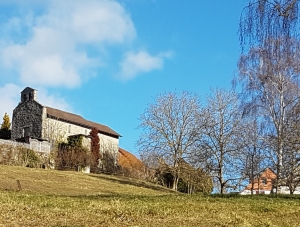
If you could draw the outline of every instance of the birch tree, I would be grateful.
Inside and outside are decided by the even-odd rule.
[[[283,154],[286,143],[285,141],[287,130],[288,112],[299,102],[299,83],[300,69],[299,65],[300,57],[300,43],[296,40],[291,40],[292,45],[286,46],[282,39],[276,40],[270,39],[268,45],[272,47],[267,49],[259,48],[252,48],[247,55],[242,55],[239,61],[239,74],[237,80],[241,83],[244,96],[244,110],[249,113],[255,112],[264,117],[268,130],[269,136],[273,136],[273,145],[276,158],[277,177],[278,187],[281,176],[281,171],[283,164]]]
[[[290,189],[290,194],[294,194],[295,189],[300,186],[300,107],[298,103],[291,111],[289,111],[286,123],[287,132],[285,136],[285,142],[286,146],[284,147],[283,158],[283,163],[282,176],[286,185]]]
[[[274,39],[277,40],[284,37],[287,39],[284,39],[285,45],[289,45],[291,39],[298,37],[299,33],[299,0],[249,0],[248,4],[243,10],[241,14],[239,27],[240,41],[243,51],[247,45],[251,48],[256,47],[267,49],[272,48],[269,42],[266,42],[266,40]]]
[[[173,177],[173,189],[177,190],[178,181],[181,175],[180,168],[180,160],[186,160],[192,152],[196,149],[200,131],[199,128],[198,116],[200,108],[199,99],[197,95],[186,92],[180,93],[182,94],[170,93],[160,95],[156,98],[154,103],[149,105],[145,112],[140,117],[141,122],[139,128],[143,131],[137,143],[140,155],[144,158],[150,156],[155,157],[157,161],[161,158],[170,167]]]

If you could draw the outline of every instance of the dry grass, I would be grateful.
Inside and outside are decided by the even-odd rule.
[[[0,226],[123,226],[299,226],[300,218],[300,197],[244,196],[207,196],[201,195],[189,196],[171,192],[141,181],[135,181],[125,178],[103,175],[86,175],[81,173],[22,168],[18,167],[0,166]],[[23,190],[19,192],[15,191],[17,188],[16,179],[20,180]]]
[[[107,194],[134,195],[161,195],[172,192],[171,191],[157,185],[150,184],[146,182],[123,177],[103,174],[86,174],[79,172],[65,171],[49,170],[30,168],[11,166],[0,166],[0,189],[9,190],[17,190],[18,188],[16,180],[21,181],[22,190],[28,192],[33,192],[46,194],[65,195],[75,196],[78,195],[103,195]]]

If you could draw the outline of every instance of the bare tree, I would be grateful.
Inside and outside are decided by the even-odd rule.
[[[290,194],[294,194],[294,192],[299,185],[300,187],[300,107],[298,103],[293,109],[289,111],[286,123],[285,122],[286,128],[285,143],[283,155],[283,164],[282,175],[283,181],[290,191]]]
[[[284,153],[284,163],[283,161],[284,166],[282,170],[282,180],[289,189],[290,193],[290,194],[294,194],[296,188],[300,186],[300,154],[299,150],[289,149]]]
[[[277,190],[281,176],[281,171],[283,164],[283,154],[285,143],[285,136],[287,132],[286,122],[288,121],[288,117],[287,113],[299,102],[299,83],[300,69],[299,65],[300,55],[300,43],[296,40],[291,40],[292,46],[286,47],[282,39],[278,40],[268,40],[269,45],[273,47],[268,49],[256,48],[251,49],[247,55],[242,55],[239,61],[239,75],[237,80],[241,83],[244,96],[244,110],[248,113],[255,112],[264,117],[267,127],[269,136],[274,144],[269,146],[274,148],[274,152],[276,156],[277,180]]]
[[[251,194],[253,194],[254,184],[255,178],[260,175],[261,171],[267,167],[268,167],[268,157],[266,153],[267,146],[264,137],[263,130],[263,126],[257,117],[253,117],[255,118],[246,119],[244,125],[244,129],[240,132],[239,141],[241,148],[242,153],[241,157],[242,161],[242,169],[241,167],[242,174],[251,184]]]
[[[182,160],[181,167],[181,180],[183,185],[182,192],[184,192],[188,194],[191,194],[199,192],[206,193],[211,193],[213,189],[213,185],[211,177],[201,168],[195,168],[189,164]]]
[[[198,96],[184,91],[183,93],[179,95],[175,93],[168,93],[157,97],[154,104],[151,104],[140,117],[141,123],[139,127],[143,131],[137,143],[141,157],[151,156],[156,158],[157,162],[161,157],[171,169],[174,178],[173,185],[173,189],[177,190],[178,181],[180,177],[180,160],[185,159],[196,149],[200,131],[199,128],[198,116],[200,107]]]
[[[243,129],[241,127],[242,119],[242,115],[238,108],[239,104],[238,97],[234,92],[217,89],[207,98],[207,105],[203,111],[202,119],[204,127],[201,142],[202,147],[200,157],[206,165],[214,180],[215,188],[216,186],[221,194],[225,193],[227,188],[235,188],[241,180],[240,169],[241,161],[239,158],[239,146],[238,139],[239,131]]]
[[[43,125],[43,138],[47,139],[54,147],[58,145],[58,143],[60,143],[66,140],[66,128],[65,124],[59,121],[58,119],[54,118],[46,118]]]
[[[102,141],[104,140],[100,141],[100,152],[99,157],[100,157],[98,165],[98,169],[101,171],[109,173],[114,173],[119,172],[118,159],[118,146],[115,144],[108,141]]]
[[[283,37],[288,38],[284,40],[285,44],[289,44],[289,41],[293,38],[298,37],[299,31],[298,23],[299,21],[299,0],[249,0],[249,4],[244,8],[241,14],[240,21],[240,30],[239,28],[241,47],[242,45],[243,50],[247,44],[250,48],[257,47],[264,47],[265,49],[269,49],[269,43],[265,40],[275,39],[279,39]]]

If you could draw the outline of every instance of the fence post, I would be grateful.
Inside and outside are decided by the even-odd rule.
[[[21,191],[22,189],[21,185],[19,180],[15,180],[17,181],[18,189],[18,191]]]

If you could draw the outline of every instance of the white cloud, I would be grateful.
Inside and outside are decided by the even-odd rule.
[[[59,96],[55,95],[49,95],[47,90],[41,88],[41,89],[38,90],[37,96],[37,100],[40,104],[62,110],[70,112],[74,111],[73,110],[72,108],[65,99]]]
[[[0,119],[1,123],[0,124],[2,124],[2,119],[5,113],[8,113],[10,117],[11,120],[12,118],[12,112],[14,108],[18,105],[20,98],[20,93],[21,89],[18,85],[12,84],[7,84],[2,87],[0,87],[1,100],[0,109]]]
[[[50,8],[41,15],[32,15],[29,11],[28,14],[12,18],[3,26],[6,28],[6,37],[2,37],[2,43],[1,58],[4,67],[16,70],[19,73],[21,81],[25,84],[29,84],[46,86],[57,86],[74,87],[80,85],[83,75],[79,75],[81,70],[87,68],[99,67],[101,60],[101,54],[93,54],[94,58],[89,57],[87,53],[107,45],[122,44],[135,38],[135,28],[129,16],[120,4],[112,0],[88,0],[84,1],[76,0],[56,1],[48,1]],[[21,41],[14,38],[13,43],[8,43],[9,33],[20,33],[26,31],[23,36],[28,38]],[[89,49],[91,46],[93,50]]]
[[[2,118],[6,112],[9,114],[11,121],[12,117],[13,109],[19,104],[20,100],[20,93],[25,88],[18,85],[10,83],[11,84],[7,84],[2,87],[0,87],[1,101],[0,110],[0,125],[2,122]],[[72,112],[72,108],[71,107],[65,100],[65,99],[59,96],[55,95],[48,95],[48,94],[47,90],[40,88],[42,89],[38,89],[37,97],[37,101],[43,105],[67,111]]]
[[[171,52],[161,53],[155,56],[151,56],[150,54],[145,51],[140,51],[135,53],[133,52],[128,52],[125,56],[123,60],[120,64],[121,66],[121,70],[120,77],[125,80],[127,80],[131,79],[135,77],[140,73],[151,72],[149,71],[160,69],[163,67],[164,59],[167,58],[171,57],[172,53]]]
[[[72,14],[71,23],[71,28],[74,34],[78,37],[81,42],[97,42],[105,41],[109,43],[123,43],[127,39],[131,39],[135,37],[135,30],[132,21],[121,6],[121,5],[116,2],[110,1],[92,1],[89,5],[82,1],[77,2],[76,6]]]

